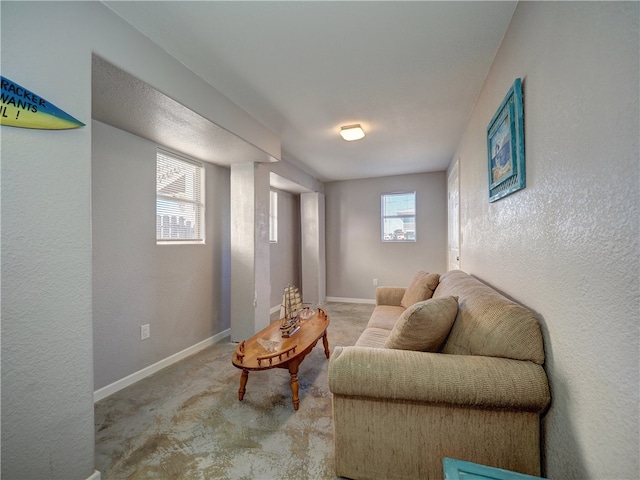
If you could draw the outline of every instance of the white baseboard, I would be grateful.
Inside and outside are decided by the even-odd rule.
[[[94,391],[94,403],[99,401],[153,374],[166,367],[221,341],[223,339],[230,336],[230,329],[227,329],[184,350],[170,356],[111,384]],[[100,480],[98,471],[98,477],[94,479],[92,475],[88,480]]]
[[[281,307],[281,305],[276,305],[278,306],[271,307],[270,312],[270,314],[273,314],[280,311]]]
[[[89,477],[88,476],[87,480],[101,480],[101,474],[99,471],[95,470],[93,474]]]
[[[326,297],[327,302],[353,303],[370,304],[375,304],[375,299],[348,298],[342,297]]]

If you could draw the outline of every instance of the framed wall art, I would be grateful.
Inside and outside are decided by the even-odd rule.
[[[522,92],[522,84],[521,79],[517,78],[505,97],[500,106],[488,125],[487,132],[489,191],[489,202],[493,202],[525,187],[526,183],[525,166],[524,131],[524,126]]]

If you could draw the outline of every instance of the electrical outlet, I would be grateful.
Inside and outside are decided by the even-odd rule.
[[[148,324],[144,324],[146,325],[141,325],[140,329],[141,333],[141,340],[144,340],[150,338],[150,325]]]
[[[373,286],[378,286],[378,280],[379,279],[375,278],[373,280]]]

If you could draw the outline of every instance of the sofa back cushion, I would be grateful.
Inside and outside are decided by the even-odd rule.
[[[458,296],[458,311],[455,322],[441,351],[447,354],[478,355],[509,358],[519,360],[528,360],[541,365],[544,361],[544,352],[542,335],[538,321],[531,310],[510,300],[482,282],[462,271],[450,271],[440,276],[440,282],[434,293],[433,298],[453,295]]]
[[[456,297],[448,296],[444,296],[437,298],[432,298],[415,304],[405,310],[397,320],[385,344],[385,348],[431,352],[437,352],[447,336],[456,317],[458,306]]]
[[[408,308],[414,304],[431,298],[439,280],[439,274],[433,274],[419,270],[414,276],[411,282],[405,291],[400,304],[403,308]]]

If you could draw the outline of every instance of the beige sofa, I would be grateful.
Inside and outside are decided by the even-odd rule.
[[[376,294],[377,305],[366,328],[355,346],[335,347],[329,365],[329,384],[333,397],[333,415],[335,439],[335,468],[338,476],[356,479],[443,479],[442,460],[446,456],[533,475],[540,475],[540,418],[550,403],[547,376],[542,366],[544,359],[543,341],[538,321],[530,310],[510,300],[475,278],[461,271],[450,271],[440,277],[432,299],[420,304],[435,304],[440,297],[454,296],[458,303],[451,329],[436,353],[385,348],[397,320],[407,311],[400,305],[406,292],[404,288],[378,287]]]

